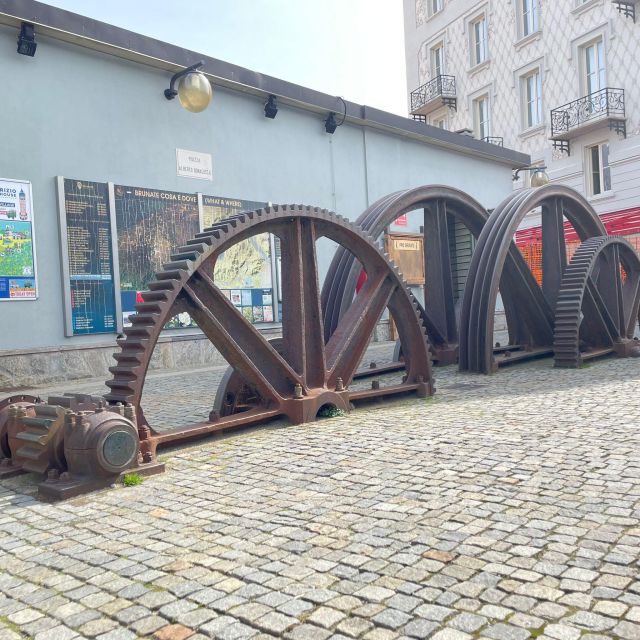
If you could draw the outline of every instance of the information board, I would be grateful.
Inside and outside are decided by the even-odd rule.
[[[118,317],[113,248],[114,236],[110,211],[108,185],[103,183],[64,178],[58,178],[58,185],[61,237],[66,308],[66,335],[78,335],[116,332],[118,328]]]
[[[424,261],[423,236],[416,234],[385,234],[384,241],[385,250],[400,270],[407,284],[412,285],[424,285],[425,280]]]
[[[27,181],[4,179],[0,179],[0,301],[33,300],[37,299],[37,288],[35,258],[33,207],[31,183]]]
[[[138,292],[145,290],[170,257],[177,247],[184,245],[200,231],[200,221],[197,194],[167,191],[119,185],[114,185],[114,195],[120,279],[122,298],[122,311],[125,318],[135,310],[129,300],[138,298]],[[186,313],[169,322],[168,328],[194,326]]]
[[[263,233],[252,237],[235,245],[218,257],[213,276],[216,284],[249,321],[255,323],[274,321],[273,304],[273,283],[269,234]],[[202,195],[203,211],[203,224],[205,229],[218,221],[242,212],[266,207],[268,203],[214,196]]]

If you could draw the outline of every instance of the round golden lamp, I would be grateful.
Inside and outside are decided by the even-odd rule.
[[[204,111],[208,106],[211,101],[213,93],[211,85],[209,81],[204,74],[198,71],[193,71],[180,78],[178,85],[178,98],[181,105],[189,111],[196,113]]]
[[[542,169],[536,170],[532,173],[530,183],[531,183],[531,187],[535,188],[543,186],[549,183],[550,180],[548,174]]]
[[[171,79],[169,88],[164,90],[164,95],[168,100],[172,100],[177,96],[181,105],[189,111],[196,113],[204,111],[208,106],[212,99],[213,91],[210,82],[202,72],[197,70],[205,64],[201,61],[175,74]],[[177,81],[178,87],[176,91],[175,85]]]

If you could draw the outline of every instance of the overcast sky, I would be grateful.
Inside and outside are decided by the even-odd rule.
[[[407,116],[406,83],[402,10],[402,0],[182,0],[45,0],[50,4],[286,80],[350,100]]]

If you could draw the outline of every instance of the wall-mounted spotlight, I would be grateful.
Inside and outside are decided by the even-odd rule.
[[[17,42],[17,52],[22,55],[33,57],[35,54],[37,46],[35,39],[35,29],[33,24],[25,22],[22,22],[20,31]]]
[[[327,117],[325,121],[325,131],[330,134],[333,134],[336,130],[338,126],[335,116],[336,115],[334,112],[330,112]]]
[[[268,99],[264,106],[264,116],[273,120],[278,112],[277,101],[277,97],[271,93],[268,98]]]
[[[528,171],[532,174],[530,179],[531,187],[537,188],[545,185],[549,183],[550,179],[546,171],[547,166],[534,166],[530,167],[525,167],[515,170],[513,174],[513,181],[518,181],[520,172],[524,171]]]
[[[207,108],[212,98],[213,91],[210,83],[204,74],[198,70],[205,63],[201,61],[193,65],[178,72],[172,76],[170,83],[170,87],[164,91],[164,95],[168,100],[172,100],[177,96],[182,106],[186,109],[192,112],[201,112]],[[176,81],[179,81],[177,90],[174,88]]]
[[[337,96],[337,100],[341,101],[343,106],[343,113],[341,121],[338,123],[336,119],[336,113],[332,111],[327,116],[324,122],[325,126],[325,131],[330,134],[333,134],[339,126],[343,125],[346,119],[346,115],[347,109],[346,103],[342,97]]]

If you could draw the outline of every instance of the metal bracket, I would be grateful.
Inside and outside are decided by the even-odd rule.
[[[626,17],[631,17],[634,23],[636,22],[635,3],[633,0],[614,0],[613,3],[616,7],[618,11]]]
[[[444,105],[457,112],[457,98],[447,97],[443,96],[442,100]]]
[[[627,136],[626,133],[626,120],[609,120],[609,129],[615,132],[619,135],[622,135],[625,140]]]
[[[552,140],[554,149],[567,153],[568,156],[570,156],[570,140]]]

